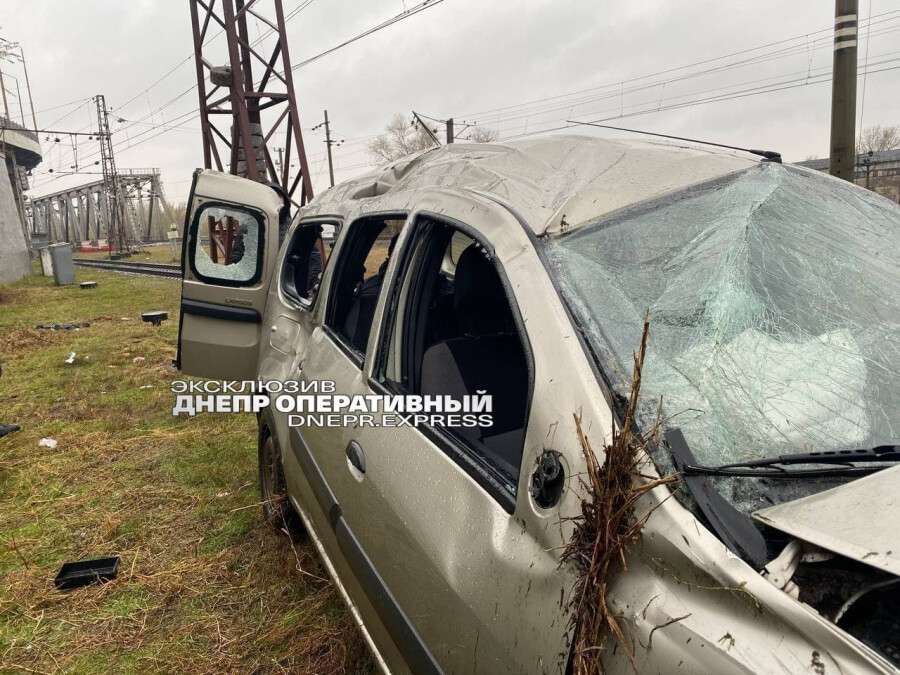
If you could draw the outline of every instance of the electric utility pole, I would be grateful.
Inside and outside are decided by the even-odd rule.
[[[128,251],[128,243],[125,225],[124,206],[112,145],[105,99],[103,94],[95,96],[99,131],[98,136],[100,145],[104,192],[107,200],[109,217],[107,225],[107,234],[110,244],[110,253],[114,249],[120,253]]]
[[[330,186],[333,187],[335,183],[334,178],[332,150],[332,141],[330,132],[330,128],[328,116],[328,111],[324,109],[324,124],[326,139],[325,141],[327,149],[327,155],[329,171]]]
[[[425,131],[426,134],[436,147],[440,147],[441,144],[435,132],[425,123],[419,113],[413,110],[412,112],[415,122],[417,122],[421,129]]]
[[[333,187],[335,183],[334,178],[332,151],[332,145],[336,146],[341,144],[344,140],[336,141],[332,139],[329,119],[327,109],[324,112],[324,121],[311,129],[314,130],[324,127],[326,137],[324,142],[326,143],[329,172],[330,186]]]
[[[30,84],[24,52],[20,45],[20,54],[26,83],[26,87],[28,95],[32,118],[34,126],[32,127],[36,130],[38,129],[31,90]]]
[[[833,73],[831,114],[830,155],[830,171],[831,175],[853,182],[855,177],[856,161],[856,132],[855,128],[857,69],[857,32],[858,0],[836,0],[835,7]]]
[[[5,87],[2,70],[0,70],[0,93],[2,93],[2,98],[5,116],[7,120],[11,120],[9,113]]]

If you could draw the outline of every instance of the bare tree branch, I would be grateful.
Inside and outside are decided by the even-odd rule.
[[[368,151],[379,162],[390,162],[412,153],[427,149],[433,146],[433,142],[425,130],[411,123],[400,114],[396,114],[385,128],[384,132],[368,143]]]
[[[474,143],[488,143],[495,142],[498,138],[498,133],[494,130],[487,127],[475,126],[467,133],[465,139]]]
[[[878,152],[900,148],[900,125],[886,126],[875,125],[866,128],[862,131],[856,153],[863,154],[870,152]]]

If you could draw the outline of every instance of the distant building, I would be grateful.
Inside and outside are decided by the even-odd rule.
[[[42,158],[38,135],[0,115],[0,182],[0,284],[17,280],[30,272],[29,238],[23,195],[28,186],[26,173],[40,162]]]
[[[870,155],[863,153],[858,154],[855,177],[855,183],[872,190],[895,202],[900,204],[900,149],[874,152]],[[795,164],[825,172],[829,171],[829,158],[802,161]]]

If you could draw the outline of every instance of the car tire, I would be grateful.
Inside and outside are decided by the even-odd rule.
[[[292,505],[288,494],[280,450],[272,434],[265,428],[260,430],[258,455],[260,492],[264,521],[278,531],[285,531],[293,540],[304,534],[304,529],[301,520]]]

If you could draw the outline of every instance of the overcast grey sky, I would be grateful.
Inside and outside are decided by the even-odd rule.
[[[446,1],[295,71],[295,87],[314,184],[319,191],[327,184],[323,134],[310,131],[327,107],[336,135],[347,142],[334,150],[337,179],[346,178],[369,168],[366,141],[381,130],[394,113],[414,109],[437,118],[454,117],[488,126],[507,138],[560,126],[568,118],[588,119],[615,118],[608,123],[780,151],[789,161],[827,154],[830,107],[831,30],[834,6],[830,0],[755,0],[751,2],[633,0],[629,2],[540,0]],[[138,145],[129,145],[157,134],[163,124],[198,107],[195,90],[175,99],[195,83],[192,59],[130,103],[124,104],[192,53],[188,0],[4,0],[0,9],[0,36],[20,42],[25,49],[40,128],[89,131],[97,128],[92,102],[57,107],[102,92],[123,122],[113,125],[118,167],[160,167],[170,201],[185,200],[192,170],[202,163],[199,121],[194,119]],[[862,124],[900,124],[900,0],[860,0],[860,68],[866,59],[866,18],[872,17]],[[415,5],[420,0],[314,0],[288,23],[290,48],[295,64]],[[70,140],[63,136],[59,144],[45,143],[45,162],[35,171],[35,196],[87,181],[96,176],[58,176],[73,163]],[[778,42],[766,48],[635,81],[638,77]],[[96,150],[97,143],[84,140],[78,148],[82,159]],[[698,104],[701,99],[734,94],[740,98]],[[306,0],[283,0],[286,14]],[[747,96],[763,85],[783,90]],[[3,70],[21,79],[21,69],[6,64]],[[581,128],[582,133],[608,135],[616,133]],[[18,118],[17,102],[11,98],[12,117]],[[858,103],[861,107],[863,81],[860,77]],[[251,22],[253,37],[262,29]]]

